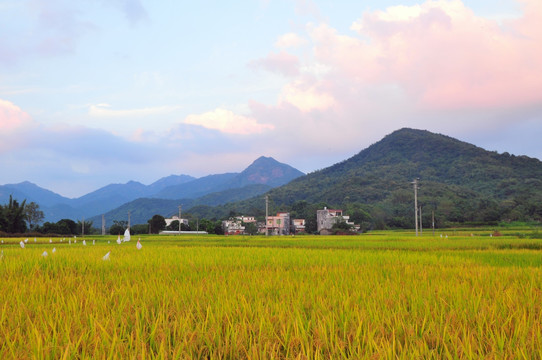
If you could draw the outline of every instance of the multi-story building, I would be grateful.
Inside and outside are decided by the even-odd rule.
[[[305,219],[293,219],[292,222],[292,229],[295,233],[296,234],[300,233],[305,232]]]
[[[268,216],[266,223],[266,229],[263,231],[267,230],[269,235],[290,235],[290,214],[287,212],[278,212],[276,216]]]
[[[332,229],[333,225],[339,222],[343,221],[350,225],[355,229],[359,229],[359,226],[357,226],[352,222],[349,221],[349,216],[344,215],[342,210],[336,209],[328,209],[325,206],[323,210],[317,210],[317,231],[321,232],[324,230],[328,230]]]
[[[244,224],[252,223],[256,223],[255,217],[251,216],[238,216],[228,220],[222,221],[222,226],[225,235],[241,235],[246,233],[246,228]]]
[[[166,225],[166,227],[170,226],[173,221],[179,221],[179,217],[177,216],[172,216],[172,218],[167,218],[165,219]],[[180,219],[181,224],[183,224],[188,227],[189,223],[188,219]]]

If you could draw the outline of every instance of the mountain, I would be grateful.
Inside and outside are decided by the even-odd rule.
[[[154,194],[157,193],[165,188],[172,186],[179,185],[195,180],[197,178],[187,175],[169,175],[171,176],[164,177],[160,179],[148,186],[149,192]]]
[[[491,223],[503,220],[542,220],[542,162],[538,159],[488,151],[471,144],[443,135],[421,130],[404,128],[396,131],[350,158],[327,168],[314,172],[268,192],[273,204],[272,211],[291,211],[294,217],[315,217],[314,210],[323,206],[343,208],[359,222],[370,222],[372,227],[414,227],[414,194],[412,182],[416,177],[420,179],[419,200],[425,224],[430,224],[433,210],[438,226],[459,223]],[[261,197],[230,204],[213,209],[202,207],[197,216],[226,216],[231,212],[247,213],[248,209],[263,208]]]
[[[226,183],[227,188],[232,188],[241,187],[252,184],[263,184],[272,187],[277,187],[288,183],[294,179],[305,175],[302,172],[288,165],[281,163],[270,157],[261,156],[242,172]]]
[[[209,175],[198,179],[188,175],[173,175],[162,178],[148,186],[135,181],[130,181],[124,184],[110,184],[78,198],[72,199],[66,198],[29,182],[0,186],[0,203],[8,203],[10,194],[20,201],[25,199],[29,202],[33,201],[39,204],[45,215],[44,221],[55,222],[63,218],[76,219],[99,217],[101,222],[101,214],[108,213],[124,204],[129,203],[140,198],[148,198],[172,200],[185,199],[185,203],[193,203],[189,199],[200,199],[195,204],[216,205],[231,201],[238,201],[264,192],[275,186],[281,185],[304,174],[288,165],[280,163],[272,158],[262,157],[256,160],[241,173],[230,173]],[[120,214],[125,210],[119,210]]]
[[[30,182],[27,181],[16,184],[12,184],[0,185],[0,203],[4,204],[9,201],[9,196],[11,195],[20,201],[27,200],[27,203],[31,202],[35,202],[43,206],[50,206],[58,204],[69,204],[71,199],[64,197],[49,190],[44,189]]]
[[[208,206],[212,207],[230,202],[235,202],[263,194],[271,189],[270,186],[262,184],[252,184],[244,187],[224,190],[220,192],[213,193],[194,199],[187,198],[174,200],[172,199],[140,198],[124,204],[104,214],[105,219],[110,226],[113,221],[127,221],[129,211],[131,224],[145,224],[154,214],[159,214],[167,218],[178,213],[178,206],[182,205],[183,212],[189,210],[195,206]],[[101,223],[101,216],[95,216],[89,219],[97,228]]]
[[[152,196],[156,198],[167,199],[196,198],[211,193],[222,187],[227,182],[236,176],[236,173],[227,173],[223,174],[219,174],[209,175],[183,184],[166,187]]]
[[[261,156],[240,173],[230,173],[206,176],[180,185],[166,187],[161,191],[155,194],[153,197],[167,199],[195,198],[229,189],[240,188],[248,185],[257,184],[267,185],[271,187],[275,187],[283,185],[296,178],[305,175],[302,172],[286,164],[281,163],[270,157]]]

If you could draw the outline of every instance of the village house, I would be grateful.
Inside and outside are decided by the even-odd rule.
[[[242,235],[246,233],[246,228],[244,224],[251,223],[256,223],[255,217],[251,216],[239,216],[222,221],[222,227],[225,235]]]
[[[293,219],[292,222],[292,229],[294,232],[296,234],[305,232],[305,219]]]
[[[334,224],[344,221],[349,225],[355,230],[359,230],[359,225],[355,225],[354,223],[349,221],[350,217],[343,214],[343,210],[335,209],[328,209],[325,206],[323,210],[317,210],[317,231],[322,234],[330,232]]]
[[[267,218],[266,227],[262,228],[264,234],[267,229],[269,235],[290,235],[290,214],[287,212],[278,212],[276,216],[268,216]]]
[[[171,217],[173,218],[168,218],[164,219],[166,223],[166,227],[170,226],[173,221],[179,221],[179,217],[175,215]],[[180,223],[186,225],[184,226],[189,226],[189,222],[188,219],[182,219],[181,218]]]

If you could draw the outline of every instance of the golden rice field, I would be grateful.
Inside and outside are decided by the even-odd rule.
[[[395,359],[542,359],[542,241],[514,236],[489,237],[487,233],[447,233],[448,238],[426,234],[422,237],[400,232],[382,232],[369,235],[336,237],[304,236],[293,237],[141,236],[143,248],[139,251],[134,240],[118,245],[115,237],[86,237],[87,245],[47,238],[29,241],[23,250],[18,243],[23,239],[3,239],[0,267],[0,359]],[[109,260],[101,260],[109,252]]]

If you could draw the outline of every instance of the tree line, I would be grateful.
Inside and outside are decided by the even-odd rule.
[[[22,234],[26,233],[43,234],[70,235],[94,235],[101,234],[101,229],[94,227],[92,221],[75,221],[71,219],[62,219],[56,222],[46,222],[41,224],[44,218],[44,213],[40,209],[38,204],[34,202],[26,203],[26,200],[20,202],[11,196],[9,202],[4,205],[0,205],[0,233],[9,234]],[[167,227],[166,225],[165,218],[160,215],[155,215],[144,224],[136,224],[130,227],[131,234],[156,234],[163,230],[179,230],[179,221],[175,220]],[[181,231],[205,231],[211,234],[223,234],[221,221],[203,219],[191,219],[188,224],[181,223]],[[108,233],[112,235],[122,235],[128,227],[128,222],[115,220],[108,230]]]

